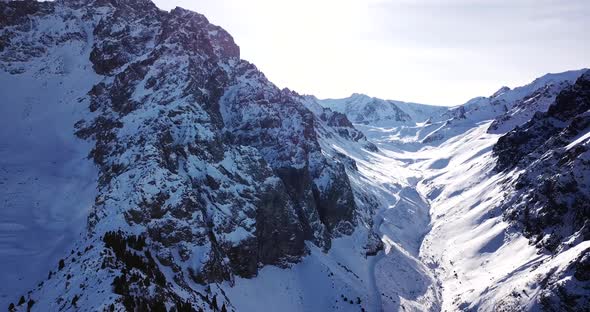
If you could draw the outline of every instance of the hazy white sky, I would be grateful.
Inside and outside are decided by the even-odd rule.
[[[167,10],[179,6],[204,14],[213,23],[221,26],[230,32],[241,49],[242,58],[254,63],[279,87],[287,87],[303,94],[313,94],[321,98],[345,97],[355,92],[383,98],[437,104],[460,104],[475,96],[489,95],[503,85],[512,87],[524,84],[545,73],[590,67],[590,0],[300,0],[155,0],[158,7]]]

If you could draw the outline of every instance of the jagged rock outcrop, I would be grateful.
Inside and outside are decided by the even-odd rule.
[[[494,148],[494,153],[497,158],[496,170],[510,172],[509,179],[513,189],[501,204],[506,219],[512,221],[534,244],[549,253],[561,253],[582,242],[590,240],[590,186],[587,179],[590,173],[590,155],[587,138],[590,130],[590,71],[586,71],[574,84],[560,92],[555,101],[546,112],[537,112],[531,120],[500,138]],[[584,272],[587,266],[588,250],[582,252],[567,270],[553,272],[551,276],[547,276],[543,285],[542,304],[547,310],[582,310],[590,304],[590,297],[587,290],[590,285],[587,277]]]
[[[328,251],[333,237],[352,233],[359,217],[354,195],[343,163],[325,156],[318,141],[318,130],[314,114],[304,106],[304,98],[288,90],[279,90],[253,65],[240,59],[239,49],[228,32],[209,23],[204,16],[179,8],[166,13],[147,0],[60,0],[55,2],[16,1],[0,4],[0,69],[17,75],[33,70],[29,62],[47,62],[47,71],[67,74],[68,59],[62,57],[62,64],[55,64],[56,51],[67,49],[78,55],[77,61],[93,68],[95,82],[85,97],[79,99],[77,105],[88,107],[87,118],[76,123],[75,131],[80,138],[96,142],[89,155],[99,168],[98,195],[88,221],[88,236],[58,270],[61,276],[50,279],[29,297],[49,310],[90,309],[94,308],[155,310],[163,305],[181,310],[212,307],[212,293],[203,293],[190,285],[232,281],[235,276],[253,277],[263,265],[290,266],[309,252],[304,241],[310,241]],[[350,128],[348,140],[357,141],[362,137],[342,114],[328,121],[329,126]],[[146,245],[133,247],[138,236]]]
[[[519,99],[504,113],[499,116],[493,121],[488,130],[488,133],[493,133],[502,134],[514,129],[514,128],[523,124],[532,118],[536,112],[545,112],[554,101],[560,92],[572,84],[575,80],[570,81],[566,79],[561,81],[552,81],[545,85],[535,90],[530,94],[521,99]],[[505,92],[509,92],[508,88]]]
[[[338,137],[346,141],[358,142],[366,149],[373,152],[377,152],[378,148],[374,144],[370,142],[362,132],[355,128],[351,121],[348,119],[346,114],[337,111],[323,106],[324,101],[308,95],[304,97],[304,103],[309,110],[313,112],[318,130],[318,132],[322,138],[332,139],[333,138]]]

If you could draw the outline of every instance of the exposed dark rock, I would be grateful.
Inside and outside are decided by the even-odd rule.
[[[567,88],[558,95],[555,102],[546,113],[539,112],[527,123],[501,137],[494,148],[494,154],[498,157],[496,170],[507,171],[516,168],[526,170],[514,181],[518,191],[505,200],[506,216],[521,222],[526,235],[539,245],[551,250],[558,248],[566,238],[575,233],[583,240],[590,239],[590,233],[587,224],[590,219],[590,187],[583,178],[586,171],[590,169],[588,162],[589,152],[585,142],[573,145],[575,140],[590,129],[590,116],[587,112],[590,108],[590,75],[587,71],[572,87]]]
[[[76,259],[66,259],[58,268],[68,275],[62,304],[77,307],[87,305],[93,294],[74,292],[69,285],[78,279],[74,272],[83,271],[99,285],[106,284],[118,295],[107,298],[104,305],[119,309],[153,311],[172,306],[190,310],[184,302],[207,303],[209,298],[189,286],[193,282],[205,284],[233,281],[236,276],[252,278],[263,265],[290,266],[307,254],[306,239],[328,251],[333,237],[351,233],[358,217],[353,192],[344,166],[340,161],[326,157],[318,141],[320,125],[354,143],[365,139],[344,115],[336,113],[323,116],[325,124],[318,124],[316,117],[305,105],[303,97],[287,89],[279,90],[253,65],[239,59],[241,51],[228,33],[211,23],[202,15],[179,8],[166,13],[147,0],[59,0],[54,2],[18,1],[0,4],[0,63],[7,72],[22,73],[30,70],[25,62],[38,59],[51,62],[51,49],[75,46],[95,73],[96,83],[77,104],[88,106],[88,118],[75,123],[76,136],[94,143],[89,156],[99,168],[98,193],[88,219],[87,240],[102,239],[105,249],[80,252]],[[48,24],[65,28],[39,27],[45,18],[59,20]],[[352,169],[356,166],[348,159],[346,164]],[[182,288],[184,298],[174,291]],[[230,302],[219,303],[228,309]],[[18,35],[18,44],[12,43]]]
[[[587,140],[582,137],[590,131],[590,70],[579,78],[574,85],[563,90],[545,113],[537,112],[531,120],[500,138],[493,151],[497,158],[496,170],[514,174],[511,179],[514,190],[500,203],[506,218],[538,247],[543,251],[549,253],[559,253],[590,239],[590,187],[586,178],[590,172],[590,154]],[[546,276],[545,282],[541,284],[542,291],[540,301],[545,310],[558,311],[574,311],[587,306],[590,301],[587,291],[581,294],[579,289],[588,289],[590,283],[588,273],[588,250],[584,250],[566,271],[556,271]],[[576,278],[565,278],[572,275]]]

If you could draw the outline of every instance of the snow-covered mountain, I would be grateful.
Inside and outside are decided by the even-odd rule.
[[[538,295],[539,303],[548,310],[561,310],[590,308],[589,284],[590,277],[590,173],[588,142],[590,135],[590,71],[586,71],[574,85],[563,90],[546,112],[539,112],[528,122],[500,138],[493,151],[497,158],[496,169],[501,172],[507,172],[510,179],[508,183],[512,188],[502,202],[501,206],[507,220],[512,221],[512,226],[523,232],[526,237],[542,252],[564,258],[566,253],[572,256],[564,265],[554,265],[548,273]]]
[[[406,124],[390,123],[356,124],[386,157],[368,165],[375,168],[374,178],[396,195],[393,205],[378,212],[376,218],[383,218],[377,231],[382,234],[387,255],[404,254],[404,263],[414,263],[404,269],[407,279],[414,280],[412,293],[396,290],[404,306],[417,310],[472,311],[587,311],[590,304],[590,281],[587,277],[590,242],[586,232],[590,216],[586,207],[589,175],[586,169],[585,145],[590,144],[586,119],[590,102],[588,95],[588,69],[544,76],[525,86],[510,90],[504,87],[490,97],[475,99],[431,118],[427,123]],[[392,268],[382,268],[379,273],[395,279],[400,271]],[[400,306],[383,301],[386,309],[397,310]],[[382,260],[376,267],[394,266],[388,261]],[[434,297],[426,285],[437,285]],[[411,287],[403,283],[402,290]]]
[[[497,134],[505,133],[526,122],[537,112],[544,112],[555,99],[559,92],[575,82],[585,69],[553,74],[548,74],[536,79],[529,84],[512,89],[503,87],[489,97],[477,97],[468,101],[464,104],[452,107],[445,107],[378,99],[356,94],[349,98],[338,100],[317,100],[321,105],[346,114],[353,123],[365,133],[376,132],[381,135],[383,129],[387,129],[387,137],[379,135],[380,139],[386,138],[388,142],[407,149],[417,149],[423,144],[436,145],[464,132],[482,122],[494,120],[488,131]]]
[[[481,97],[451,108],[382,100],[358,94],[342,100],[321,100],[276,87],[253,65],[240,59],[240,50],[229,34],[199,14],[178,8],[165,13],[148,0],[59,0],[54,2],[0,1],[0,262],[0,304],[14,311],[586,311],[590,305],[590,260],[587,156],[590,72],[583,70],[547,75],[517,89],[503,88],[490,97]]]
[[[441,114],[445,111],[445,107],[390,100],[384,100],[361,94],[354,94],[348,98],[338,99],[324,99],[319,101],[321,105],[334,111],[346,114],[352,122],[361,124],[408,125],[427,121],[431,116]]]
[[[356,233],[360,258],[366,246],[379,245],[371,231],[364,201],[356,200],[342,160],[327,158],[318,141],[318,122],[305,106],[304,98],[290,91],[277,89],[251,64],[239,59],[239,49],[229,34],[208,22],[204,16],[178,8],[166,13],[147,0],[125,1],[64,0],[53,2],[17,1],[0,4],[2,45],[0,55],[2,71],[3,117],[2,141],[7,155],[2,166],[8,188],[5,194],[2,259],[7,273],[1,287],[26,294],[26,301],[38,310],[99,309],[157,310],[165,306],[178,309],[239,309],[220,287],[207,287],[216,284],[235,285],[239,278],[254,278],[266,264],[286,268],[298,263],[313,250],[328,252],[335,238]],[[342,115],[333,125],[354,144],[364,144],[365,138]],[[44,276],[49,277],[28,294],[12,280],[26,279],[28,289]],[[29,254],[42,265],[37,269],[20,269]],[[60,230],[82,231],[81,238],[72,243],[72,235],[64,237]],[[352,283],[338,276],[328,279],[342,288]],[[45,246],[33,240],[37,238],[62,241]],[[367,297],[353,292],[348,297]],[[333,127],[329,119],[323,127]]]

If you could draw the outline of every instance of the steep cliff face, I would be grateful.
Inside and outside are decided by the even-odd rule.
[[[276,87],[253,65],[240,59],[240,51],[230,35],[199,14],[178,8],[164,13],[147,0],[59,0],[54,2],[0,1],[0,253],[0,303],[18,311],[317,311],[445,310],[494,311],[583,311],[589,306],[590,258],[589,210],[590,72],[578,71],[547,75],[514,90],[504,87],[490,97],[479,97],[453,109],[383,100],[357,95],[341,100],[321,100]]]
[[[590,239],[590,189],[588,178],[590,174],[588,144],[588,133],[590,129],[590,71],[586,71],[572,86],[566,88],[558,94],[555,101],[545,113],[537,112],[530,121],[499,138],[493,150],[497,158],[496,170],[514,173],[510,177],[513,187],[501,204],[506,217],[530,239],[532,243],[546,252],[560,254],[581,243]],[[590,304],[588,294],[589,280],[587,274],[590,250],[585,249],[577,256],[566,269],[554,270],[546,279],[540,301],[543,307],[549,310],[571,310],[582,309]]]
[[[155,310],[163,305],[189,309],[185,301],[191,301],[194,308],[212,306],[212,300],[199,285],[256,276],[260,267],[270,264],[285,267],[297,262],[309,252],[306,240],[326,250],[330,249],[332,238],[352,233],[359,217],[352,189],[343,163],[325,156],[318,142],[318,130],[313,113],[305,107],[303,98],[291,91],[277,89],[254,66],[239,58],[239,49],[230,35],[199,14],[178,8],[168,12],[161,11],[150,1],[61,0],[54,2],[17,1],[0,4],[0,68],[17,79],[27,76],[58,79],[71,73],[71,65],[93,72],[93,80],[72,105],[85,112],[84,118],[71,127],[78,137],[93,143],[89,156],[99,169],[98,192],[88,220],[87,235],[50,277],[30,298],[39,307],[55,310],[132,307]],[[64,85],[64,93],[74,92]]]

